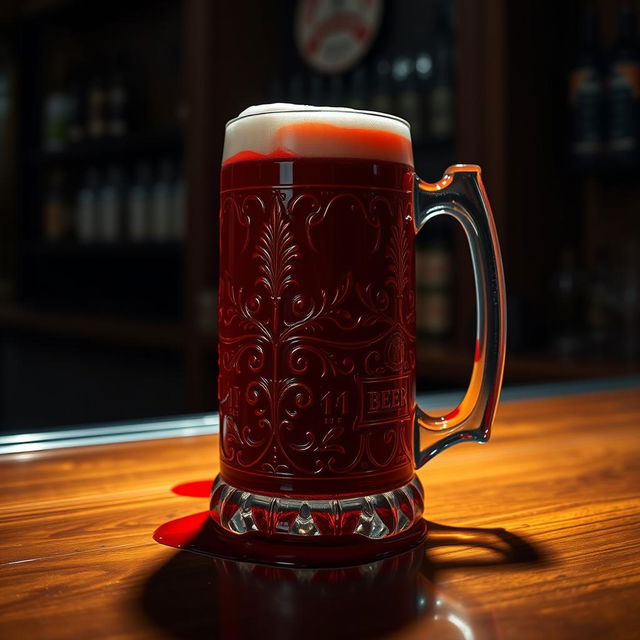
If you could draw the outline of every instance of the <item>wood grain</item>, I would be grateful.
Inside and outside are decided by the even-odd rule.
[[[0,638],[24,638],[293,637],[303,630],[307,637],[358,638],[385,635],[402,638],[462,637],[447,618],[436,614],[436,605],[400,617],[389,612],[406,611],[405,595],[432,597],[476,638],[636,638],[640,622],[640,573],[639,562],[640,495],[639,449],[640,393],[630,390],[502,404],[491,442],[485,446],[459,446],[432,461],[419,473],[426,488],[427,518],[433,523],[421,571],[375,587],[378,594],[395,593],[377,606],[374,592],[338,584],[317,592],[304,585],[294,589],[284,580],[273,582],[270,592],[261,581],[209,558],[161,547],[150,538],[155,527],[165,521],[207,509],[206,499],[177,496],[170,491],[175,484],[212,478],[217,470],[217,437],[211,436],[10,455],[0,460],[0,477],[3,499],[0,508]],[[323,613],[320,623],[312,623],[334,596],[345,593],[349,623]]]

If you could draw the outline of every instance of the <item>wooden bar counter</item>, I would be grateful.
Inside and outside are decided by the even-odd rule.
[[[208,435],[0,455],[2,502],[0,509],[0,639],[184,638],[371,638],[640,638],[640,387],[502,402],[489,444],[456,446],[426,465],[419,473],[426,490],[426,515],[431,533],[425,545],[401,558],[341,571],[281,570],[225,561],[163,546],[151,539],[155,528],[166,521],[206,510],[208,499],[172,493],[174,486],[196,481],[192,487],[204,487],[217,471],[217,435]]]

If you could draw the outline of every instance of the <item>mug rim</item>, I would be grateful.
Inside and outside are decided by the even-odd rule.
[[[408,121],[396,115],[370,110],[363,110],[344,107],[316,106],[305,106],[305,108],[277,109],[267,110],[243,115],[239,115],[229,120],[225,125],[225,130],[232,124],[240,120],[257,116],[277,114],[290,114],[294,113],[298,114],[311,113],[335,113],[358,114],[384,118],[396,121],[407,126],[410,132],[412,127]]]

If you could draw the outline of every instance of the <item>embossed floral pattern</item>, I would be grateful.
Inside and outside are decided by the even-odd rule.
[[[369,474],[411,463],[411,423],[415,330],[415,306],[413,264],[413,225],[409,193],[398,191],[342,192],[330,184],[296,191],[285,188],[257,188],[248,195],[240,190],[227,193],[221,205],[221,241],[223,245],[219,299],[220,410],[222,423],[222,457],[226,465],[264,475],[290,475],[294,477],[339,477],[349,474]],[[357,255],[349,257],[350,243],[357,248]],[[377,418],[368,427],[368,413]]]

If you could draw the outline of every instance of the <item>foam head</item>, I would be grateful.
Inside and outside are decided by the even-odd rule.
[[[394,116],[380,113],[350,109],[278,103],[249,107],[227,124],[223,156],[223,164],[252,159],[301,157],[308,158],[354,158],[396,162],[413,166],[413,159],[409,126],[407,122]]]

